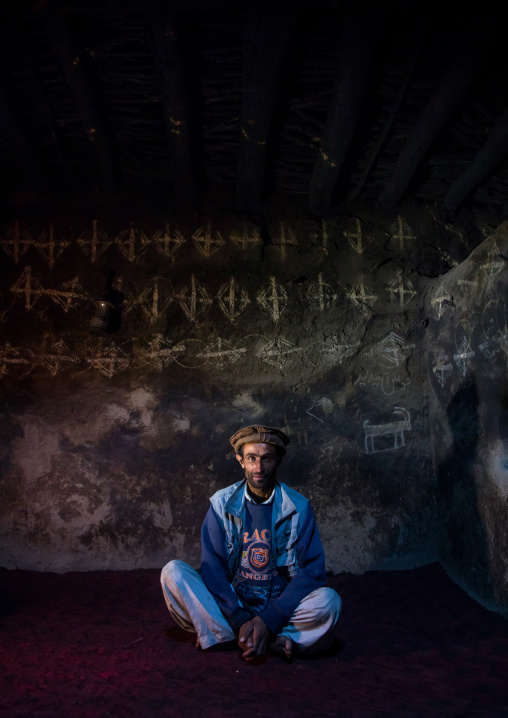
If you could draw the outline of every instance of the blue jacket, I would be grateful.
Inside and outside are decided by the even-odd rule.
[[[266,610],[259,614],[270,630],[275,634],[286,624],[296,607],[305,596],[326,583],[324,553],[311,507],[307,499],[286,485],[276,482],[272,513],[272,550],[279,574],[288,584],[283,592]],[[202,553],[201,574],[203,579],[234,631],[252,617],[247,607],[241,605],[232,587],[231,583],[241,559],[241,538],[244,521],[245,503],[245,479],[217,492],[210,498],[211,506],[202,527]]]

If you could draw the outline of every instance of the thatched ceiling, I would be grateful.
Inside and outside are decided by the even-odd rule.
[[[500,21],[480,4],[465,10],[459,3],[395,0],[364,2],[292,0],[246,2],[190,0],[100,1],[80,0],[27,2],[3,0],[0,6],[0,197],[5,208],[32,201],[106,201],[111,197],[197,205],[210,193],[223,192],[235,208],[257,214],[273,195],[297,196],[302,207],[320,216],[362,201],[390,208],[407,198],[454,212],[465,206],[490,207],[503,214],[508,195],[508,71]]]

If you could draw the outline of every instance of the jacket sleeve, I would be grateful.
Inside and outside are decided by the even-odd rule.
[[[326,585],[326,576],[324,552],[311,506],[308,504],[306,514],[297,540],[296,551],[298,569],[296,574],[284,589],[280,596],[271,603],[267,609],[259,614],[269,629],[275,634],[279,633],[283,626],[287,624],[292,614],[302,600],[311,592]]]
[[[201,576],[206,586],[215,599],[221,611],[230,625],[233,631],[237,631],[251,616],[241,605],[228,579],[228,560],[224,530],[212,506],[210,506],[202,526],[201,535],[202,552],[201,565]]]

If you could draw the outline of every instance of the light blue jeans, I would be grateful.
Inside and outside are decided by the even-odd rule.
[[[196,633],[201,647],[205,649],[219,643],[235,640],[236,636],[223,615],[214,598],[207,588],[198,572],[182,560],[172,560],[163,569],[161,575],[161,583],[165,600],[170,613],[178,625],[187,631]],[[315,652],[327,649],[332,643],[342,604],[341,597],[330,587],[324,587],[316,590],[305,597],[296,608],[287,625],[283,627],[279,635],[291,638],[296,653]]]

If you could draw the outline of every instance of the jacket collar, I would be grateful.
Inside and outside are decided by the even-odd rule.
[[[275,488],[275,494],[273,504],[277,523],[296,511],[296,506],[284,489],[284,485],[276,481]],[[234,516],[241,517],[244,511],[245,499],[244,493],[245,489],[246,479],[231,486],[232,493],[225,505],[225,511]]]

